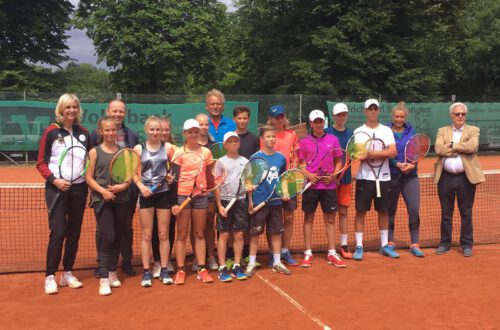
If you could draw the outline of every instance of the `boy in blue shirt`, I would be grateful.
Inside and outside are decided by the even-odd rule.
[[[251,213],[254,207],[269,199],[269,203],[253,214],[250,229],[250,251],[249,262],[246,271],[248,277],[252,276],[255,272],[259,237],[264,231],[264,227],[270,236],[273,255],[273,265],[272,270],[278,273],[290,275],[291,271],[286,268],[281,262],[281,234],[283,227],[282,202],[274,190],[280,175],[286,171],[286,160],[285,156],[275,150],[276,138],[275,128],[270,125],[263,125],[260,130],[260,137],[262,141],[263,149],[252,155],[251,159],[258,157],[266,160],[269,167],[269,172],[267,178],[253,192],[248,194],[249,202],[249,212]],[[272,194],[271,198],[267,198]]]

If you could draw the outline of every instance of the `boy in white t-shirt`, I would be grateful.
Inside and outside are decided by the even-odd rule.
[[[380,253],[391,258],[399,258],[399,256],[391,245],[388,244],[388,223],[389,195],[391,180],[388,158],[394,158],[397,154],[394,137],[392,130],[388,127],[379,123],[378,118],[380,111],[379,102],[375,99],[368,99],[365,103],[364,109],[366,118],[366,123],[354,131],[354,134],[361,131],[367,133],[370,137],[381,139],[387,148],[383,151],[367,150],[367,157],[361,163],[356,179],[355,206],[356,206],[355,225],[356,250],[353,256],[353,260],[363,260],[363,236],[366,213],[371,207],[372,200],[374,200],[375,209],[378,214],[378,219],[381,241]],[[376,197],[376,182],[374,173],[368,164],[371,159],[383,159],[383,163],[379,173],[381,195],[380,199]]]
[[[227,155],[218,160],[224,164],[227,171],[227,176],[225,181],[215,192],[215,196],[218,213],[216,228],[219,233],[217,249],[219,262],[219,268],[218,277],[221,282],[228,282],[232,281],[232,276],[239,280],[246,280],[247,276],[240,266],[242,257],[244,243],[243,234],[248,228],[249,223],[248,208],[248,204],[244,193],[237,196],[240,177],[244,167],[248,163],[248,159],[238,154],[238,150],[240,146],[240,138],[236,132],[227,132],[223,137],[224,146],[227,151]],[[226,265],[226,253],[228,240],[231,233],[234,235],[234,265],[230,271]],[[233,197],[237,198],[235,204],[226,212],[225,207],[229,204]]]

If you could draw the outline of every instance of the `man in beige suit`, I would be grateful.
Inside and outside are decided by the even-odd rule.
[[[467,106],[462,103],[453,103],[449,109],[452,125],[440,128],[438,131],[435,146],[435,150],[438,155],[437,163],[435,165],[435,175],[434,180],[438,185],[438,191],[441,207],[441,239],[436,254],[440,255],[449,252],[452,238],[452,227],[454,204],[456,195],[461,218],[461,226],[460,243],[465,257],[472,257],[473,237],[472,211],[477,184],[485,181],[477,156],[479,142],[480,128],[466,124]]]

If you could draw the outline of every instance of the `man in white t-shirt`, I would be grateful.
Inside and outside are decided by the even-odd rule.
[[[354,130],[354,134],[361,131],[366,133],[372,138],[382,139],[387,149],[382,151],[371,150],[367,150],[366,159],[362,160],[356,178],[355,204],[356,208],[355,225],[356,250],[353,256],[353,260],[363,260],[363,236],[366,213],[371,209],[372,200],[374,200],[375,209],[378,214],[378,219],[381,241],[380,253],[391,258],[400,258],[393,246],[388,244],[388,221],[389,195],[391,183],[389,164],[388,158],[394,158],[397,154],[394,136],[390,128],[379,123],[378,119],[380,111],[379,102],[375,99],[368,99],[365,103],[364,108],[366,119],[366,124]],[[381,168],[375,170],[379,175],[381,197],[377,197],[376,177],[369,163],[374,160],[383,161]]]

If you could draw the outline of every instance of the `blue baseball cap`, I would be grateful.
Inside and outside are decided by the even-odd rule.
[[[271,116],[276,117],[282,114],[286,114],[286,112],[285,108],[281,105],[274,105],[269,108],[268,115]]]

